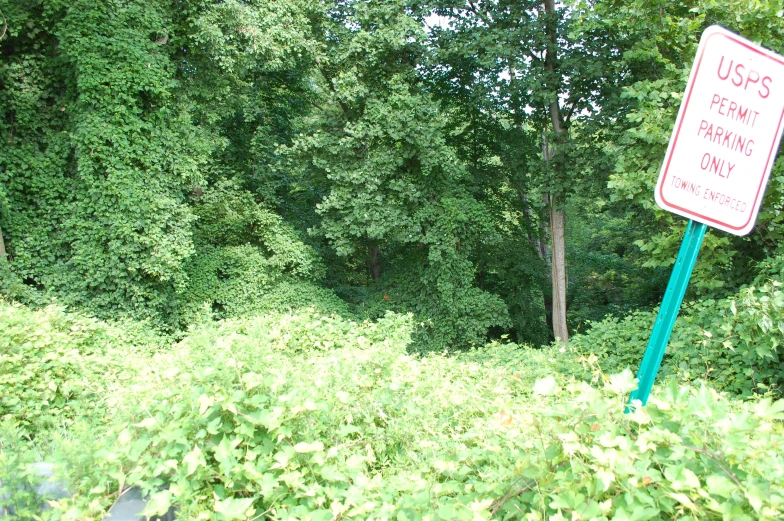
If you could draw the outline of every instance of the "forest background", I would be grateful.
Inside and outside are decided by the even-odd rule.
[[[133,484],[150,496],[149,515],[177,508],[182,519],[512,519],[780,519],[784,514],[784,401],[780,401],[784,372],[780,351],[784,341],[784,160],[775,162],[756,227],[746,238],[708,231],[660,376],[648,406],[624,414],[638,365],[684,231],[685,221],[656,207],[652,194],[700,35],[707,26],[719,24],[778,53],[784,53],[784,8],[774,0],[568,0],[465,0],[0,0],[0,511],[26,519],[101,519],[123,490]],[[34,463],[54,461],[73,495],[36,508]]]
[[[132,317],[171,332],[198,321],[307,305],[375,319],[389,310],[414,313],[421,350],[464,349],[504,336],[537,346],[586,328],[587,321],[654,307],[660,300],[685,222],[654,207],[652,191],[701,30],[718,23],[781,53],[783,27],[780,6],[774,2],[435,2],[282,1],[268,2],[3,2],[0,77],[0,221],[4,293],[26,303],[50,299],[109,318]],[[753,279],[759,262],[780,254],[783,163],[776,163],[756,230],[745,239],[709,232],[693,279],[690,299],[725,297]]]

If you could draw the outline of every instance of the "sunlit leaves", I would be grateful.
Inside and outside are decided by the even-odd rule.
[[[188,473],[185,497],[203,497],[204,502],[180,504],[191,516],[203,511],[223,512],[226,505],[272,512],[277,519],[303,512],[318,517],[328,504],[330,511],[413,519],[429,514],[472,520],[527,511],[532,519],[570,518],[583,511],[605,516],[673,519],[691,511],[707,517],[754,515],[771,520],[781,513],[782,492],[776,478],[784,468],[775,443],[759,444],[747,435],[753,430],[774,441],[784,436],[776,419],[779,405],[733,403],[712,390],[673,386],[655,389],[648,407],[625,414],[626,399],[635,382],[630,372],[608,377],[604,390],[552,374],[533,380],[540,353],[522,350],[518,364],[509,368],[491,361],[505,351],[497,348],[462,359],[406,356],[394,330],[411,327],[392,317],[376,326],[378,335],[366,324],[329,333],[340,344],[328,352],[319,347],[317,329],[308,342],[278,347],[278,338],[307,325],[305,316],[292,320],[283,316],[212,327],[188,338],[167,363],[189,360],[194,369],[193,381],[234,402],[237,415],[216,415],[215,436],[198,450],[217,471],[230,461],[232,471],[219,479],[196,462],[196,449],[180,447],[183,439],[197,437],[206,420],[197,415],[198,395],[186,385],[153,390],[149,405],[170,419],[170,425],[162,426],[135,479],[151,479],[150,472],[170,458],[187,458],[188,468],[177,467],[177,475]],[[274,402],[280,419],[262,432],[243,430],[247,418],[268,410]],[[167,402],[194,402],[186,416],[166,413]],[[245,391],[236,367],[253,375],[256,386]],[[251,499],[247,494],[247,485],[262,496]],[[351,400],[340,399],[334,389],[353,396]],[[204,363],[215,370],[197,369]],[[527,376],[516,371],[531,368]]]
[[[782,257],[775,257],[760,266],[760,273],[748,286],[742,287],[740,291],[723,299],[704,299],[685,304],[673,331],[663,363],[661,376],[672,375],[689,382],[699,378],[710,380],[717,388],[743,395],[756,393],[779,392],[782,380],[780,365],[780,350],[784,342],[784,302],[779,291],[782,274]],[[602,321],[594,323],[588,333],[573,338],[569,348],[578,353],[597,355],[600,364],[608,372],[614,373],[627,368],[638,369],[656,314],[649,312],[635,312],[622,317],[609,317]],[[776,414],[776,409],[771,409],[771,414]]]

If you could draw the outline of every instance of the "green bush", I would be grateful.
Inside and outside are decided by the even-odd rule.
[[[22,306],[0,302],[0,420],[14,426],[28,438],[34,438],[39,432],[45,435],[48,430],[66,426],[78,417],[104,417],[111,388],[122,385],[123,381],[130,377],[133,357],[142,356],[158,347],[160,340],[138,323],[125,329],[112,326],[84,316],[64,312],[62,308],[51,306],[35,311]]]
[[[371,319],[382,317],[389,311],[404,314],[411,313],[415,320],[411,351],[422,353],[447,351],[454,352],[484,345],[488,340],[489,330],[504,330],[512,325],[506,304],[499,296],[474,286],[475,271],[471,263],[452,252],[439,253],[437,262],[402,262],[387,271],[375,291],[364,291],[357,312]]]
[[[183,326],[198,322],[206,307],[210,316],[220,319],[237,317],[273,311],[283,311],[305,307],[314,307],[325,313],[349,314],[347,305],[331,291],[317,284],[324,278],[325,268],[316,251],[302,241],[295,230],[269,209],[257,203],[250,193],[239,189],[230,182],[222,182],[206,191],[200,198],[194,208],[198,219],[195,237],[201,248],[187,263],[188,284],[179,294],[181,321]]]
[[[269,268],[268,259],[259,248],[249,245],[207,249],[196,255],[189,265],[190,279],[188,288],[182,293],[181,308],[181,319],[183,326],[198,322],[206,307],[212,317],[220,319],[247,316],[259,313],[309,307],[315,307],[326,313],[349,314],[348,306],[330,290],[321,287],[313,282],[286,275],[274,268]]]
[[[784,402],[731,400],[709,388],[669,384],[655,387],[647,407],[624,415],[627,397],[636,384],[630,371],[609,377],[597,371],[599,386],[555,373],[573,371],[583,366],[567,349],[538,350],[497,343],[454,356],[432,354],[424,357],[407,353],[414,327],[409,316],[390,314],[377,321],[359,323],[309,310],[202,324],[171,349],[142,350],[119,384],[105,386],[101,413],[74,420],[35,456],[13,427],[0,430],[0,480],[8,480],[9,469],[25,469],[36,457],[53,461],[66,472],[75,498],[54,503],[53,519],[100,519],[121,487],[137,483],[152,495],[149,515],[177,505],[181,519],[423,519],[476,520],[487,519],[780,519],[784,513]],[[128,353],[128,344],[114,341],[108,327],[93,322],[97,332],[82,334],[84,320],[52,309],[35,312],[7,305],[6,315],[47,324],[53,338],[74,325],[83,353],[109,361]],[[69,397],[71,407],[95,406],[90,392]],[[38,336],[15,334],[13,342],[42,343]],[[78,367],[62,378],[79,382],[87,368]],[[18,391],[4,380],[3,395]]]
[[[784,383],[784,360],[780,348],[784,342],[784,293],[781,282],[784,278],[784,257],[775,257],[761,266],[760,275],[750,284],[731,297],[719,300],[703,300],[684,305],[673,331],[662,366],[662,376],[673,374],[684,380],[700,378],[707,379],[718,389],[742,395],[764,392],[773,389],[778,393]],[[616,372],[626,367],[636,369],[641,361],[655,318],[653,312],[634,312],[622,318],[610,317],[593,325],[586,334],[573,337],[568,347],[571,351],[582,354],[595,353],[606,372]]]
[[[25,442],[26,433],[10,422],[0,422],[0,517],[12,508],[16,519],[33,519],[39,508],[40,500],[34,491],[34,487],[38,481],[34,473],[30,472],[30,466],[35,460],[35,454]]]
[[[308,313],[221,323],[196,331],[172,352],[158,356],[152,366],[159,385],[142,398],[127,426],[116,426],[114,450],[135,462],[127,481],[141,484],[154,494],[150,513],[161,512],[176,503],[183,518],[242,519],[263,515],[276,519],[390,518],[403,519],[665,519],[776,519],[784,512],[784,461],[778,448],[784,441],[784,402],[734,402],[706,387],[657,387],[647,409],[624,415],[626,397],[635,384],[630,372],[607,378],[601,388],[552,376],[534,379],[547,371],[539,352],[500,345],[455,357],[406,355],[412,325],[406,317],[391,315],[376,323],[355,323]],[[506,353],[504,362],[492,363],[492,353]]]
[[[13,271],[9,262],[5,258],[0,258],[0,298],[32,305],[38,305],[45,304],[43,295],[30,286],[24,283],[22,279]]]
[[[104,2],[64,2],[54,0],[43,3],[2,2],[3,54],[0,66],[0,178],[4,191],[0,218],[11,270],[67,304],[109,317],[128,316],[156,320],[160,326],[172,325],[176,291],[185,281],[183,266],[194,250],[192,234],[193,213],[184,199],[193,186],[199,186],[216,142],[193,119],[189,100],[182,96],[168,49],[150,38],[173,23],[173,10],[163,2],[130,0],[111,7]]]
[[[538,378],[543,378],[555,374],[578,376],[588,379],[599,378],[599,372],[579,358],[568,353],[564,347],[556,345],[538,348],[512,343],[495,341],[480,348],[476,348],[455,354],[459,360],[473,362],[487,366],[500,366],[510,371],[519,378],[523,378],[531,384]]]
[[[634,369],[639,366],[656,316],[655,312],[639,311],[634,311],[622,317],[608,316],[603,321],[590,323],[590,328],[586,333],[573,336],[570,340],[568,346],[568,352],[586,356],[592,354],[596,356],[603,370],[607,373],[619,372],[626,368]],[[665,357],[660,373],[662,377],[671,374],[671,354],[674,348],[670,347]],[[677,341],[678,335],[682,334],[682,317],[685,312],[682,308],[681,319],[677,322],[669,345],[673,346]]]

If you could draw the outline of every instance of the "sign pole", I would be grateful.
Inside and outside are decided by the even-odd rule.
[[[658,371],[677,316],[707,228],[705,224],[689,220],[679,252],[659,311],[637,376],[639,380],[639,388],[631,393],[630,401],[640,400],[645,406]]]

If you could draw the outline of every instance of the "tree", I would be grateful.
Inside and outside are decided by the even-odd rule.
[[[435,44],[443,48],[442,56],[454,57],[449,63],[475,55],[475,73],[482,76],[506,114],[506,118],[517,126],[533,128],[541,145],[540,165],[529,165],[529,169],[538,173],[520,196],[529,202],[531,193],[538,191],[544,199],[547,215],[543,218],[549,223],[550,251],[539,248],[544,259],[550,261],[552,290],[551,315],[554,335],[564,341],[568,340],[566,321],[565,220],[564,207],[571,193],[588,184],[594,186],[605,173],[593,169],[570,154],[581,140],[591,141],[600,136],[597,129],[623,114],[623,104],[619,103],[622,80],[614,60],[623,50],[626,43],[613,28],[592,13],[593,2],[578,2],[557,6],[551,0],[523,2],[468,2],[435,1],[430,4],[434,12],[449,19],[449,27],[435,31]],[[602,154],[600,147],[595,146],[593,159]],[[582,124],[578,133],[573,125],[578,120]]]
[[[183,283],[182,262],[191,253],[190,224],[193,218],[183,200],[183,192],[199,180],[205,153],[197,132],[193,132],[187,111],[170,101],[173,94],[173,70],[160,35],[165,34],[168,14],[165,3],[126,2],[120,7],[100,2],[54,2],[5,5],[10,37],[3,42],[3,60],[0,75],[3,117],[0,126],[0,169],[6,183],[9,206],[15,209],[4,226],[14,258],[14,270],[69,302],[97,309],[112,309],[163,317],[173,312],[172,299],[177,286]]]
[[[6,190],[0,205],[0,223],[13,261],[11,267],[24,281],[70,304],[84,306],[102,314],[146,316],[166,328],[178,324],[179,300],[188,283],[187,263],[201,245],[193,243],[193,196],[222,178],[234,178],[250,187],[262,187],[264,179],[257,174],[273,155],[269,150],[243,153],[250,143],[285,141],[290,129],[284,114],[297,115],[291,93],[300,93],[306,80],[293,81],[303,64],[294,58],[306,47],[301,37],[307,24],[307,12],[296,2],[225,2],[212,4],[200,1],[111,3],[87,0],[0,2],[0,8],[8,21],[8,35],[0,43],[3,59],[0,66],[0,175]]]
[[[497,84],[490,74],[481,74],[483,59],[482,53],[462,52],[469,44],[472,35],[454,31],[442,31],[436,26],[428,28],[436,53],[425,75],[429,90],[439,102],[447,119],[446,142],[455,149],[466,168],[465,185],[475,199],[481,202],[491,216],[494,234],[499,240],[481,242],[474,252],[478,286],[500,296],[507,305],[512,323],[511,335],[517,342],[538,345],[548,342],[547,316],[551,309],[547,282],[546,265],[542,262],[549,257],[540,248],[546,247],[545,236],[539,229],[539,207],[528,198],[533,179],[531,165],[540,162],[541,135],[526,124],[516,125],[509,116],[503,99],[498,96]]]
[[[609,183],[612,204],[620,211],[633,216],[648,229],[636,243],[644,253],[644,266],[669,268],[673,264],[685,227],[685,220],[655,206],[652,195],[702,31],[710,25],[719,24],[778,52],[784,50],[781,43],[784,30],[780,16],[781,7],[779,2],[704,2],[684,3],[632,1],[626,9],[636,16],[629,16],[615,9],[612,3],[597,3],[598,11],[622,32],[632,44],[623,56],[624,67],[632,73],[635,80],[626,88],[625,97],[632,104],[628,116],[611,139],[615,166]],[[781,243],[781,199],[784,165],[779,159],[774,167],[756,227],[748,237],[738,238],[725,233],[708,231],[690,283],[692,296],[719,297],[736,290],[752,278],[757,263],[776,253]]]
[[[468,190],[466,167],[445,140],[447,119],[425,87],[420,70],[427,62],[426,37],[414,5],[402,0],[382,3],[340,2],[312,27],[322,50],[315,59],[322,96],[306,121],[307,130],[287,149],[288,167],[298,174],[297,190],[315,206],[318,219],[311,233],[326,240],[344,262],[363,265],[374,308],[416,312],[421,319],[420,341],[429,348],[451,348],[483,342],[490,327],[508,325],[506,305],[496,296],[475,287],[476,268],[472,256],[479,243],[496,239],[488,209]]]

